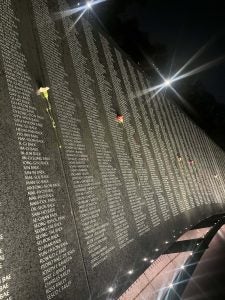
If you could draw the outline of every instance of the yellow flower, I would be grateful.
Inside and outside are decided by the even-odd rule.
[[[37,91],[37,95],[41,95],[44,99],[48,100],[48,92],[50,88],[48,87],[40,87]]]

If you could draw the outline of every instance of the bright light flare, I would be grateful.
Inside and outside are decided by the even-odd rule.
[[[80,13],[72,25],[69,29],[67,33],[68,35],[70,32],[75,26],[86,12],[90,10],[94,13],[93,9],[92,8],[93,6],[101,3],[106,1],[108,0],[88,0],[85,5],[80,5],[80,1],[77,5],[79,7],[77,7],[56,13],[55,15],[55,19],[58,19],[68,17],[77,13],[80,12]]]
[[[101,3],[106,1],[108,0],[94,0],[96,1],[92,0],[93,1],[89,0],[90,1],[87,1],[85,5],[80,5],[80,2],[78,6],[79,7],[77,7],[60,12],[61,13],[56,15],[59,15],[64,18],[75,14],[79,12],[82,12],[82,14],[88,10],[92,9],[93,6]]]
[[[224,62],[225,58],[225,56],[221,56],[221,57],[215,59],[200,66],[188,72],[177,77],[175,77],[174,76],[173,81],[178,81],[185,78],[199,73],[204,71],[217,65],[220,63]]]
[[[176,78],[182,71],[186,68],[195,60],[212,44],[215,40],[215,38],[213,38],[211,39],[196,52],[181,68],[182,69],[180,69],[173,75],[172,79]]]
[[[92,2],[90,1],[89,0],[86,4],[87,8],[91,9],[92,7]]]
[[[166,86],[170,86],[172,82],[170,79],[166,79],[164,82],[165,87]]]
[[[143,90],[135,95],[138,97],[148,94],[154,91],[155,91],[153,95],[151,95],[151,99],[154,99],[162,90],[166,88],[170,88],[183,103],[187,106],[189,106],[188,109],[190,110],[190,106],[187,103],[185,99],[172,87],[172,83],[186,78],[202,72],[207,70],[221,63],[224,63],[225,59],[225,56],[222,56],[211,61],[207,62],[200,66],[193,69],[182,74],[181,73],[185,69],[204,52],[215,40],[215,38],[212,38],[212,39],[200,48],[182,67],[172,76],[168,79],[164,78],[164,77],[160,71],[156,66],[153,61],[151,61],[148,57],[147,59],[149,62],[153,67],[157,74],[162,78],[163,82],[163,83],[157,85]]]
[[[206,63],[183,74],[179,75],[181,70],[183,70],[205,49],[200,49],[200,53],[196,53],[196,56],[193,56],[175,75],[168,79],[164,78],[162,74],[160,72],[156,67],[157,66],[153,65],[155,69],[160,76],[163,80],[163,83],[160,84],[147,89],[142,90],[141,92],[136,95],[139,97],[148,94],[154,91],[156,91],[151,96],[151,100],[155,98],[162,90],[166,88],[170,88],[174,93],[177,97],[188,110],[192,112],[193,115],[196,115],[196,113],[184,98],[176,91],[172,85],[172,83],[186,78],[207,70],[225,61],[225,56],[222,56]]]

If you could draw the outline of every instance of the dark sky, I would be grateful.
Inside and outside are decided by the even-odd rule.
[[[111,34],[117,25],[118,18],[121,22],[121,35],[134,35],[133,45],[135,42],[135,36],[138,32],[134,33],[136,25],[136,30],[145,34],[145,38],[149,40],[151,44],[160,44],[165,45],[167,52],[167,64],[164,64],[164,73],[168,73],[173,59],[172,70],[175,71],[181,66],[201,47],[213,38],[215,40],[198,59],[187,70],[217,58],[225,54],[225,1],[220,1],[214,0],[208,1],[194,0],[185,1],[135,0],[109,0],[93,8]],[[199,80],[204,84],[205,88],[215,96],[217,101],[225,103],[225,64],[224,62],[197,75],[194,75],[193,80]],[[134,26],[130,26],[129,33],[123,31],[123,27],[129,19],[136,22]],[[117,39],[118,32],[113,38]],[[133,46],[131,42],[129,47]]]

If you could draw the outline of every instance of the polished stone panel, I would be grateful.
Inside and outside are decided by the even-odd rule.
[[[114,299],[123,293],[148,266],[148,262],[162,253],[170,242],[199,220],[222,210],[224,206],[224,154],[171,100],[159,95],[153,99],[147,90],[151,83],[148,78],[98,25],[94,17],[89,12],[75,25],[76,16],[67,14],[63,18],[59,11],[69,11],[70,5],[64,0],[5,0],[0,2],[0,221],[0,299],[33,299]],[[49,87],[48,96],[38,95],[37,90],[41,87]]]

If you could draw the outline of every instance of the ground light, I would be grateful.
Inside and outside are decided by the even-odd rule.
[[[145,256],[145,258],[143,258],[143,261],[147,261],[148,260]]]

